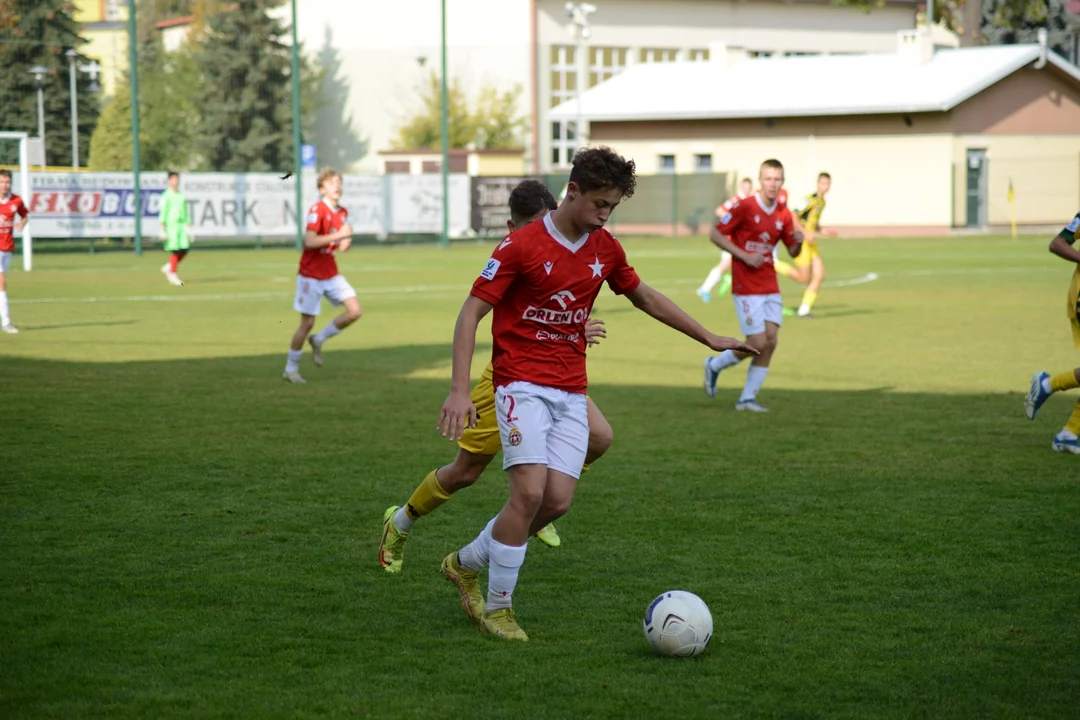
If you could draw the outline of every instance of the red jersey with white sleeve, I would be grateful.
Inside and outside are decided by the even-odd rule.
[[[0,198],[0,252],[13,252],[15,248],[14,241],[14,228],[16,215],[26,219],[28,215],[28,210],[19,195],[10,194],[5,198]]]
[[[518,380],[573,393],[584,393],[587,389],[585,324],[604,281],[617,294],[626,294],[637,289],[641,281],[635,270],[628,263],[624,249],[610,233],[602,228],[571,242],[556,229],[550,215],[510,234],[498,245],[471,290],[471,294],[494,306],[492,324],[493,346],[492,358],[494,386],[501,387]]]
[[[735,245],[747,252],[763,254],[766,259],[760,267],[754,269],[735,257],[732,270],[732,294],[737,295],[761,295],[778,293],[779,289],[773,262],[773,248],[782,241],[789,251],[797,244],[794,234],[794,227],[790,211],[778,202],[768,209],[758,193],[749,198],[735,203],[729,211],[721,217],[716,227],[719,231],[730,238]]]
[[[300,259],[299,274],[304,277],[321,280],[332,278],[339,274],[335,258],[338,242],[318,248],[304,248]],[[348,214],[344,207],[333,208],[326,200],[321,200],[309,209],[306,230],[322,236],[338,231],[345,224]]]

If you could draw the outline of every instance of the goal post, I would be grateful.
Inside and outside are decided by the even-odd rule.
[[[31,190],[31,183],[29,169],[29,135],[25,132],[0,131],[0,140],[17,140],[19,148],[20,187],[17,189],[25,204],[29,207],[32,201]],[[32,268],[32,223],[27,223],[22,232],[23,270],[29,272]],[[14,187],[11,192],[16,192]]]

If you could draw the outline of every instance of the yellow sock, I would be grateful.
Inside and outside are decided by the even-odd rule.
[[[816,301],[819,292],[808,289],[804,293],[801,305],[811,309]]]
[[[1080,436],[1080,401],[1078,401],[1071,416],[1066,424],[1064,429],[1072,434]]]
[[[586,472],[590,468],[590,464],[588,463],[584,463],[582,469],[582,473]]]
[[[1077,382],[1075,371],[1071,370],[1066,372],[1060,373],[1051,377],[1049,383],[1052,391],[1057,392],[1074,389],[1080,387],[1080,382]]]
[[[793,266],[781,260],[778,259],[774,261],[775,272],[790,278],[794,272]]]
[[[430,513],[445,502],[452,496],[444,490],[437,479],[437,471],[434,470],[428,474],[420,485],[415,490],[409,499],[405,507],[406,514],[410,519],[415,520]]]

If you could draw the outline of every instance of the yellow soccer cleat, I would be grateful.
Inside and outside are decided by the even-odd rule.
[[[399,531],[393,523],[393,517],[400,506],[392,506],[384,512],[384,527],[379,552],[379,561],[382,568],[388,573],[398,573],[402,569],[404,546],[408,533]]]
[[[508,640],[528,641],[528,637],[517,622],[512,608],[502,608],[491,612],[486,612],[481,615],[480,622],[482,628],[489,633]]]
[[[550,547],[554,548],[561,546],[561,539],[556,530],[553,524],[548,524],[535,533],[537,538]]]
[[[442,574],[458,588],[460,603],[470,620],[479,624],[481,615],[484,613],[485,603],[480,589],[479,572],[460,566],[457,553],[455,550],[442,561],[441,570]]]

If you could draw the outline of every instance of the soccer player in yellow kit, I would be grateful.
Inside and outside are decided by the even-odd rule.
[[[795,314],[801,317],[809,317],[826,275],[824,264],[815,238],[820,234],[833,234],[820,229],[820,217],[826,205],[825,198],[831,187],[831,177],[826,171],[818,175],[816,192],[808,196],[799,210],[792,208],[792,213],[803,233],[804,241],[803,250],[798,257],[794,258],[794,266],[782,261],[775,262],[776,272],[807,286],[797,313],[785,309],[785,315]]]
[[[1049,251],[1069,262],[1076,264],[1066,300],[1066,314],[1070,322],[1075,347],[1080,348],[1080,280],[1080,251],[1073,247],[1080,233],[1080,211],[1071,222],[1051,241]],[[1041,405],[1054,393],[1080,387],[1080,367],[1052,376],[1044,371],[1035,372],[1025,403],[1025,414],[1033,421]],[[1066,425],[1052,440],[1052,449],[1056,452],[1066,452],[1080,455],[1080,401],[1078,401]]]
[[[450,498],[452,494],[475,483],[502,447],[496,414],[492,364],[488,363],[469,397],[477,410],[477,425],[466,429],[459,443],[459,450],[454,462],[429,473],[403,506],[392,506],[385,511],[382,538],[379,551],[379,563],[387,573],[401,572],[405,542],[416,520],[432,512]],[[510,233],[541,218],[558,206],[550,191],[538,180],[524,180],[511,194],[509,202],[511,217],[507,224]],[[604,454],[614,440],[612,428],[592,400],[587,398],[589,433],[588,448],[584,469]],[[537,537],[550,547],[557,547],[561,541],[553,525],[549,524],[537,532]],[[585,335],[591,345],[606,335],[602,322],[590,320]]]

